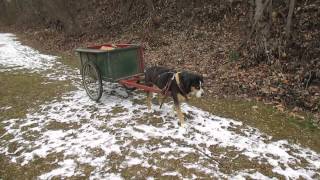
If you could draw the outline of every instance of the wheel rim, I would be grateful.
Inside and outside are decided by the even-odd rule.
[[[91,99],[96,100],[96,101],[100,99],[101,95],[101,89],[102,85],[100,75],[97,70],[95,66],[91,63],[86,63],[83,68],[83,84],[87,93]]]

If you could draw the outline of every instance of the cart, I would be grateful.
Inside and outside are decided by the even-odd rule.
[[[85,48],[79,48],[75,50],[78,53],[81,64],[80,70],[82,78],[82,83],[89,97],[93,100],[98,102],[102,96],[103,90],[103,85],[102,81],[112,82],[121,84],[126,88],[132,90],[138,89],[142,90],[146,92],[150,92],[161,93],[161,90],[157,88],[146,86],[148,85],[143,84],[144,80],[144,64],[143,49],[140,45],[134,44],[104,44],[100,45],[92,46]]]

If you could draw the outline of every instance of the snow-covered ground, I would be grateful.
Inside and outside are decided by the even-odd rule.
[[[142,93],[134,93],[128,98],[123,98],[118,94],[125,91],[114,84],[107,84],[110,88],[105,90],[100,103],[96,103],[90,100],[79,83],[78,71],[64,65],[58,61],[56,57],[41,54],[37,51],[20,44],[12,34],[0,34],[0,72],[23,70],[38,73],[42,76],[57,80],[71,79],[76,89],[65,94],[60,98],[44,104],[34,113],[28,113],[24,119],[6,119],[0,123],[5,128],[5,133],[0,135],[0,154],[9,158],[12,163],[16,163],[20,166],[26,166],[37,160],[42,159],[43,163],[51,165],[37,177],[41,179],[49,179],[55,177],[87,176],[91,179],[120,179],[124,178],[153,179],[160,176],[177,177],[182,179],[215,178],[244,179],[248,177],[255,179],[276,179],[284,177],[288,179],[314,179],[320,177],[320,154],[296,144],[291,144],[284,140],[274,141],[271,136],[261,133],[258,129],[246,126],[238,121],[219,117],[187,104],[183,104],[182,109],[189,114],[184,129],[178,126],[172,110],[172,104],[165,104],[161,111],[157,106],[153,106],[155,112],[149,114],[142,100],[146,97]],[[13,153],[9,147],[13,142],[16,146]],[[5,112],[13,107],[0,107]],[[111,93],[114,88],[120,93]]]

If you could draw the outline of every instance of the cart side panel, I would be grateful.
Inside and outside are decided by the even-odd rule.
[[[98,69],[101,76],[103,80],[109,80],[113,77],[110,76],[110,69],[105,67],[108,67],[108,62],[107,57],[108,59],[108,53],[103,53],[85,52],[79,52],[79,54],[81,62],[81,67],[88,61],[90,61],[94,63]]]
[[[122,51],[117,51],[110,53],[110,57],[109,66],[111,70],[112,78],[115,80],[141,73],[143,71],[141,68],[141,60],[139,50],[139,48],[133,48],[129,49],[126,49]]]
[[[101,74],[102,79],[108,81],[110,81],[112,77],[111,78],[110,72],[110,68],[108,68],[108,54],[107,52],[105,53],[99,53],[95,54],[97,58],[95,64],[96,62],[97,68],[98,66],[99,71]]]
[[[88,59],[86,53],[82,52],[78,52],[80,59],[81,65],[81,69],[82,67],[85,63],[86,61],[87,63]]]

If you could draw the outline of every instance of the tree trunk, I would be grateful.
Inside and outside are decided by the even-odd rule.
[[[147,4],[149,15],[150,13],[151,17],[154,11],[154,5],[152,0],[145,0],[145,3]]]
[[[0,0],[0,10],[1,8],[0,15],[0,23],[6,24],[7,22],[6,23],[7,16],[7,12],[6,5],[4,0]]]
[[[122,9],[124,10],[122,14],[123,14],[124,17],[123,18],[124,23],[127,23],[130,16],[130,12],[132,7],[134,3],[134,1],[130,0],[123,0],[122,3],[123,1],[122,5],[126,8]]]
[[[74,16],[75,16],[70,9],[72,7],[68,7],[65,2],[64,0],[49,1],[43,0],[44,6],[48,12],[49,18],[51,19],[55,19],[55,18],[61,22],[63,22],[62,23],[64,27],[63,27],[66,32],[67,33],[71,35],[78,34],[80,30],[79,26]]]
[[[286,31],[286,38],[289,39],[291,31],[292,17],[294,11],[295,1],[296,0],[290,0],[289,6],[289,10],[287,18],[286,29],[285,27]]]

